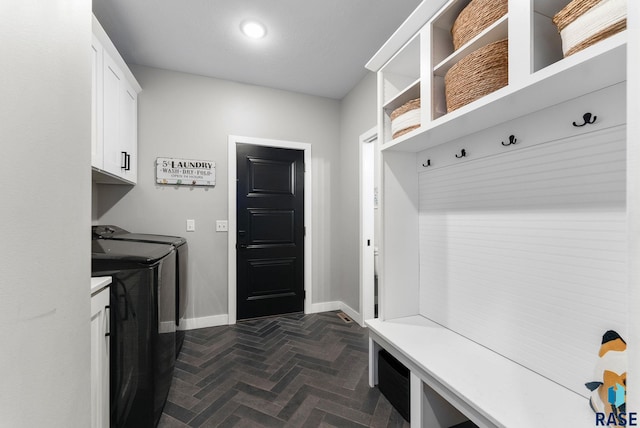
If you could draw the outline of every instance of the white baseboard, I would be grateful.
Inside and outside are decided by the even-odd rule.
[[[229,318],[227,314],[218,315],[196,318],[185,319],[183,324],[178,328],[181,330],[190,330],[202,328],[212,327],[219,326],[228,325]]]
[[[339,301],[333,301],[331,302],[327,302],[315,303],[310,306],[310,310],[306,313],[316,313],[334,311],[340,310],[342,311],[356,322],[361,325],[363,325],[363,321],[360,313],[356,311],[352,308],[343,302]]]
[[[363,325],[363,321],[360,313],[356,311],[352,308],[346,304],[342,302],[340,302],[340,310],[341,310],[352,319],[356,322],[361,325]]]
[[[340,310],[343,303],[338,301],[329,302],[312,303],[306,312],[307,314],[325,312]]]
[[[361,325],[363,324],[360,314],[356,311],[341,301],[334,301],[330,302],[313,303],[307,307],[306,314],[325,312],[336,311],[341,310],[355,321]],[[185,319],[183,323],[181,323],[179,330],[191,330],[210,327],[221,326],[230,324],[228,314],[222,314],[211,316]]]

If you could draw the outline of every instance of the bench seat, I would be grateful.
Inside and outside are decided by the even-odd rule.
[[[425,426],[430,428],[450,426],[434,407],[438,407],[432,397],[434,391],[456,409],[480,427],[536,428],[567,427],[595,427],[595,415],[590,408],[588,399],[484,347],[422,316],[413,316],[383,321],[376,319],[366,321],[370,334],[370,386],[377,384],[377,351],[382,347],[399,360],[410,370],[411,382],[411,419],[413,427]]]

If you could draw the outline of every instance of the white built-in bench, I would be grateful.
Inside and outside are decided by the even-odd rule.
[[[411,426],[432,428],[449,427],[462,422],[467,418],[480,427],[535,428],[595,427],[595,415],[589,407],[588,399],[452,331],[421,316],[412,316],[384,321],[377,319],[367,321],[370,337],[370,365],[369,382],[372,387],[377,384],[377,361],[379,348],[383,348],[406,366],[410,371],[411,411]]]

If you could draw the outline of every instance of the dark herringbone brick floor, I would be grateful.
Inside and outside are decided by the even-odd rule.
[[[298,314],[241,322],[234,326],[217,327],[188,331],[177,363],[173,381],[160,423],[159,428],[200,427],[408,427],[409,425],[380,393],[378,389],[368,387],[368,332],[354,322],[346,323],[338,317],[336,311],[309,315]]]

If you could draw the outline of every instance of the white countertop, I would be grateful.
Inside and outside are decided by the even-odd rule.
[[[106,277],[92,277],[91,280],[91,295],[92,295],[98,292],[102,289],[108,286],[112,281],[112,277],[108,276]]]

